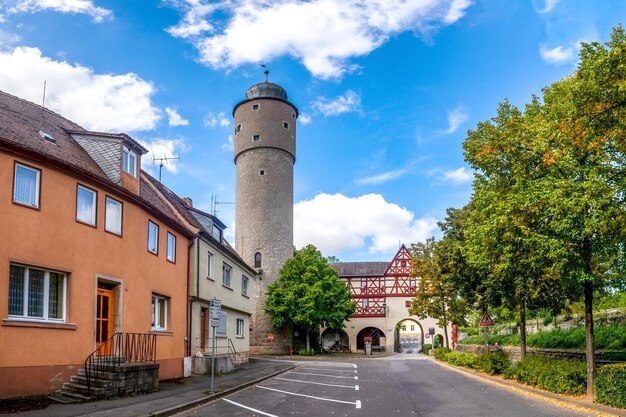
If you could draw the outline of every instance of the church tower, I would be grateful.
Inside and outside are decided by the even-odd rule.
[[[259,272],[260,279],[255,292],[256,309],[251,322],[250,353],[260,354],[286,353],[292,342],[292,330],[282,331],[272,328],[270,316],[265,313],[267,286],[279,278],[279,272],[286,260],[292,257],[294,248],[293,243],[293,170],[296,152],[296,121],[299,111],[289,100],[286,92],[281,86],[268,82],[266,69],[266,81],[249,87],[243,100],[233,108],[234,126],[234,160],[236,167],[236,209],[235,242],[236,250],[245,261]]]

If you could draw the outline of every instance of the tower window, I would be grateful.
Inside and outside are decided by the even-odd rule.
[[[258,110],[259,108],[259,104],[253,104],[252,109],[254,110]]]
[[[264,174],[265,176],[265,170],[260,170],[259,173],[259,175],[263,176]]]
[[[289,125],[288,122],[283,122],[283,126],[285,129],[289,129]]]
[[[295,118],[295,113],[292,113],[292,118],[296,119]]]
[[[253,141],[259,141],[261,140],[260,135],[253,135]]]
[[[260,252],[256,252],[254,258],[254,267],[257,268],[261,268],[262,266],[262,256]]]
[[[238,134],[241,130],[241,124],[238,124],[235,130],[235,134]]]

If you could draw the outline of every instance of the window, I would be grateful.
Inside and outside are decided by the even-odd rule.
[[[254,258],[254,267],[257,268],[261,268],[262,266],[262,256],[260,252],[256,252]]]
[[[64,321],[65,314],[66,275],[62,273],[18,265],[10,265],[9,294],[9,318],[24,318],[48,321]]]
[[[406,331],[406,325],[402,325],[402,331]]]
[[[173,262],[175,262],[176,258],[176,236],[168,232],[167,235],[167,260]]]
[[[241,286],[241,294],[245,296],[248,296],[248,290],[249,282],[249,278],[244,275],[242,275]]]
[[[149,221],[148,230],[148,251],[153,252],[151,253],[157,254],[158,252],[158,225],[157,225],[151,221]]]
[[[207,255],[207,278],[212,279],[214,278],[214,254],[208,250]]]
[[[236,336],[242,338],[244,337],[244,327],[245,323],[243,318],[237,318],[236,321]]]
[[[80,185],[77,187],[76,210],[76,220],[83,223],[94,226],[96,225],[96,215],[97,195],[96,191],[90,189]]]
[[[242,125],[240,124],[238,124],[235,130],[235,134],[238,134],[241,130]]]
[[[107,196],[105,199],[105,230],[118,235],[122,235],[122,203],[118,201]]]
[[[226,337],[227,335],[227,330],[228,314],[224,311],[222,309],[220,317],[219,325],[216,329],[216,336],[222,337]]]
[[[283,125],[284,129],[289,129],[289,125],[288,122],[283,122]]]
[[[224,263],[223,266],[223,285],[230,288],[231,286],[231,268],[228,264]]]
[[[167,330],[167,326],[168,304],[169,299],[168,298],[156,295],[152,295],[152,322],[151,326],[153,330]]]
[[[129,174],[136,177],[137,175],[137,154],[133,151],[128,148],[129,147],[123,146],[123,170]]]
[[[362,299],[362,304],[363,308],[367,308],[369,303],[369,300],[367,299]]]
[[[221,242],[222,232],[222,230],[214,223],[213,222],[212,229],[212,236],[219,242]]]
[[[412,302],[410,300],[406,300],[408,301],[405,301],[405,306],[406,308],[410,308],[412,306]]]
[[[260,141],[261,137],[260,139],[260,135],[253,135],[253,141]]]
[[[264,176],[265,174],[265,170],[260,170],[259,173],[260,176]]]
[[[18,203],[37,208],[39,207],[40,191],[40,181],[41,171],[37,169],[31,168],[16,162],[15,168],[14,183],[13,202]]]
[[[411,331],[415,331],[415,325],[411,325]]]
[[[253,104],[252,109],[254,110],[258,110],[259,108],[259,104]]]

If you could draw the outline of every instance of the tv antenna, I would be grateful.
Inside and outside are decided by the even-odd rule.
[[[265,82],[269,82],[268,81],[269,70],[268,70],[266,65],[264,64],[259,64],[260,66],[264,68],[265,80]]]
[[[215,216],[216,216],[217,212],[217,206],[221,204],[233,205],[236,203],[232,202],[227,202],[219,201],[217,200],[217,196],[212,195],[211,198],[212,215]]]
[[[180,160],[180,156],[176,156],[178,157],[170,157],[154,158],[153,156],[153,166],[156,161],[159,161],[159,183],[161,183],[162,175],[162,169],[165,161],[166,163],[171,160]]]

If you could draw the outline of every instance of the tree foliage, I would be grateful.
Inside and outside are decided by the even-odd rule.
[[[307,331],[307,345],[308,343],[308,332],[316,330],[321,326],[336,329],[341,329],[346,321],[356,310],[356,305],[347,286],[339,278],[337,273],[317,249],[313,245],[309,245],[294,252],[294,256],[286,262],[280,272],[280,278],[268,287],[265,311],[272,316],[272,325],[277,328],[282,328],[293,325],[303,328]]]

